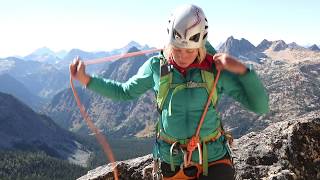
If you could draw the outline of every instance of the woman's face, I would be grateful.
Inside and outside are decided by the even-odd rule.
[[[183,68],[185,68],[187,67],[194,62],[198,54],[198,49],[194,49],[178,48],[173,47],[172,49],[172,53],[173,59],[177,65]]]

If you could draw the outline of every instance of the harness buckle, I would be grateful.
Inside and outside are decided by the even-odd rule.
[[[180,145],[179,143],[174,143],[172,149],[172,155],[177,156],[179,154],[180,150],[181,150]]]

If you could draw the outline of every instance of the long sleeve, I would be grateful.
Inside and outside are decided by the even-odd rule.
[[[267,93],[261,81],[255,71],[253,69],[251,64],[249,70],[243,75],[236,75],[229,72],[224,71],[221,75],[221,85],[223,92],[230,96],[240,103],[245,107],[250,110],[258,114],[263,114],[269,112],[269,98]]]
[[[115,100],[127,100],[136,98],[150,89],[154,86],[153,73],[153,71],[151,67],[151,59],[149,59],[140,67],[137,73],[137,74],[130,78],[127,82],[123,83],[118,82],[113,80],[103,78],[93,75],[87,87],[88,88],[102,95]]]

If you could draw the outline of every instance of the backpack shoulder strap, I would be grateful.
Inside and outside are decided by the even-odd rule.
[[[169,65],[166,59],[162,56],[160,56],[160,75],[159,86],[159,90],[157,94],[157,106],[159,111],[162,111],[162,108],[165,100],[168,94],[170,87],[170,86],[172,83],[172,65]]]

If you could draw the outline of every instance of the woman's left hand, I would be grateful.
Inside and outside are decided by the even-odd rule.
[[[225,53],[217,53],[213,56],[213,60],[215,64],[217,69],[220,70],[226,70],[233,73],[243,75],[241,74],[245,74],[247,71],[247,67],[243,64],[237,60],[233,57]]]

